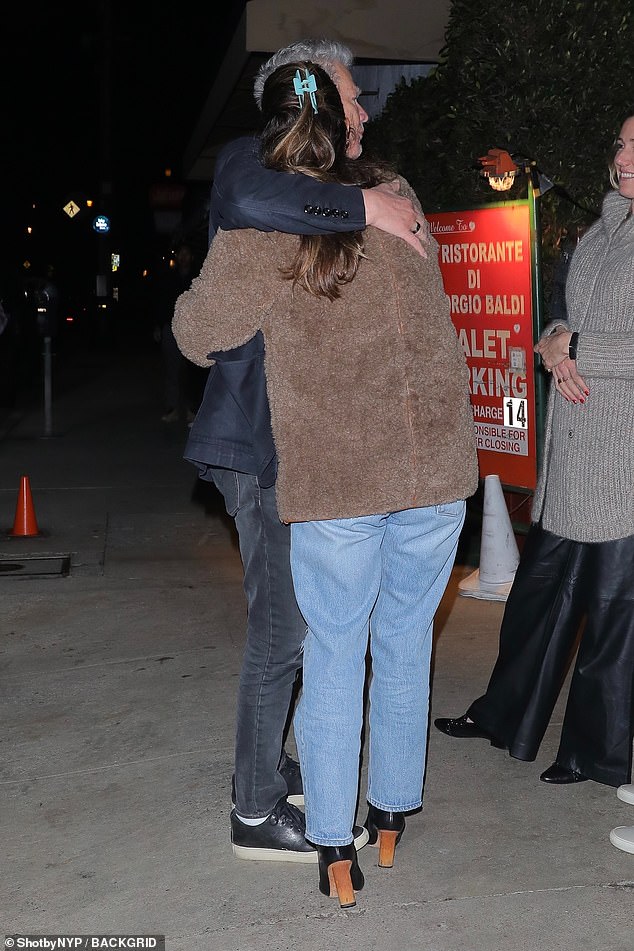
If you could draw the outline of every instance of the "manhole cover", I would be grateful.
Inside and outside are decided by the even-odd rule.
[[[9,560],[0,560],[0,577],[31,577],[54,576],[65,577],[70,573],[71,555],[53,556],[37,557]]]

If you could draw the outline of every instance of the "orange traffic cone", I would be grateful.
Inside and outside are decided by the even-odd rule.
[[[35,514],[29,479],[28,476],[22,476],[20,482],[18,497],[13,528],[8,535],[15,536],[27,537],[36,536],[40,534]]]

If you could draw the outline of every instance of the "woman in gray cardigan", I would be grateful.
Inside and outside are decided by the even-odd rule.
[[[520,760],[534,761],[553,710],[581,623],[585,621],[574,666],[556,761],[539,776],[544,783],[569,784],[589,779],[612,786],[628,783],[632,761],[634,678],[634,329],[634,115],[625,121],[615,145],[610,177],[614,189],[604,199],[601,217],[582,238],[572,258],[566,289],[568,321],[557,320],[548,325],[535,348],[553,379],[546,419],[543,462],[534,499],[531,525],[502,622],[498,657],[485,694],[474,702],[461,718],[435,720],[436,727],[451,737],[484,737]]]

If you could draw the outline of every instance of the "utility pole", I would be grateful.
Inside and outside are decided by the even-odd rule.
[[[99,215],[109,221],[112,201],[112,96],[111,91],[112,73],[112,13],[111,0],[100,0],[102,29],[100,71],[100,146]],[[96,294],[98,327],[101,335],[105,336],[109,308],[112,300],[111,291],[111,241],[110,230],[97,233],[98,250],[97,259]]]

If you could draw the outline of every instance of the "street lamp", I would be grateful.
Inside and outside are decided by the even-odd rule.
[[[486,155],[478,158],[477,163],[480,169],[480,173],[488,182],[491,188],[497,191],[508,191],[513,185],[518,174],[522,172],[528,176],[530,186],[529,191],[534,193],[533,197],[541,196],[554,187],[554,183],[539,170],[535,161],[515,155],[511,155],[508,151],[497,148],[491,148]]]
[[[479,158],[478,163],[481,168],[480,174],[487,179],[491,188],[498,191],[507,191],[513,186],[515,177],[520,169],[507,151],[496,148],[491,148],[486,155]]]

